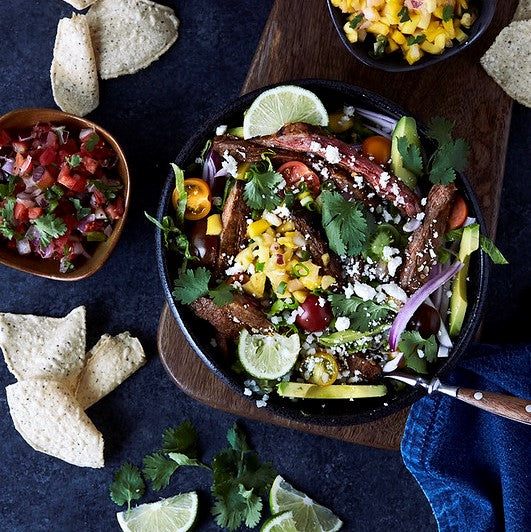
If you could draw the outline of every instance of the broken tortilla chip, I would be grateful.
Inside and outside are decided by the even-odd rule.
[[[70,390],[61,382],[35,379],[16,383],[6,387],[7,400],[12,418],[16,429],[28,444],[36,450],[55,457],[77,466],[84,467],[100,468],[104,466],[103,449],[104,445],[102,435],[95,427],[79,405]]]
[[[531,17],[531,0],[520,0],[516,9],[513,19],[513,21],[529,20]]]
[[[64,318],[54,318],[30,315],[23,315],[4,313],[0,313],[0,347],[3,351],[6,363],[11,373],[20,381],[37,378],[62,380],[70,386],[74,386],[85,362],[86,354],[86,343],[85,307],[81,306],[73,310]]]
[[[76,115],[83,116],[95,109],[99,103],[99,88],[96,62],[92,45],[89,27],[87,23],[86,16],[73,14],[71,19],[64,18],[59,21],[54,49],[51,71],[51,81],[54,99],[57,104],[62,110]]]
[[[167,51],[177,38],[179,21],[171,8],[157,4],[148,0],[100,0],[89,9],[86,16],[90,29],[98,67],[98,71],[102,79],[108,79],[127,74],[131,74],[145,68]]]
[[[481,64],[486,71],[502,88],[508,95],[527,107],[531,107],[531,20],[513,22],[502,30],[491,47],[487,51],[481,59]]]
[[[88,359],[80,377],[75,395],[82,408],[86,409],[111,392],[146,362],[144,351],[138,339],[131,336],[128,331],[115,336],[104,335],[87,355]]]
[[[97,1],[98,0],[65,0],[65,3],[66,2],[73,6],[75,9],[82,10],[88,7]]]

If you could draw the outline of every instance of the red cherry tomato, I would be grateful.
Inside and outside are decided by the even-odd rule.
[[[417,330],[423,338],[426,339],[435,334],[436,335],[439,330],[440,324],[440,316],[436,309],[425,303],[423,303],[415,312],[409,322],[407,328],[410,330]]]
[[[190,239],[191,249],[192,253],[200,259],[200,263],[204,265],[211,266],[215,264],[218,255],[219,237],[211,235],[206,235],[207,223],[206,217],[193,224],[193,225],[189,239]]]
[[[372,157],[375,163],[382,165],[387,165],[391,157],[391,141],[385,137],[379,136],[372,136],[365,139],[362,145],[362,153],[367,157]]]
[[[302,183],[306,184],[307,188],[314,198],[319,195],[320,187],[320,181],[317,175],[303,163],[298,161],[291,161],[282,165],[277,171],[283,176],[289,188],[297,188]]]
[[[324,330],[329,325],[333,318],[331,307],[329,302],[310,293],[300,307],[303,311],[297,316],[296,321],[297,326],[309,332],[316,332]]]

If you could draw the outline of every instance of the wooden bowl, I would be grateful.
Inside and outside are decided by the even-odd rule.
[[[118,242],[124,226],[128,210],[130,197],[130,174],[124,153],[115,138],[107,131],[93,122],[77,116],[57,110],[40,108],[22,108],[11,111],[0,118],[0,129],[27,129],[38,123],[52,123],[58,125],[62,125],[79,130],[86,128],[93,128],[117,154],[118,158],[117,173],[124,186],[124,214],[115,225],[112,233],[108,239],[97,246],[91,257],[81,264],[75,270],[65,273],[60,273],[58,260],[43,259],[34,255],[20,255],[15,251],[0,245],[0,263],[15,269],[38,276],[61,281],[74,281],[86,278],[98,271],[106,262]]]

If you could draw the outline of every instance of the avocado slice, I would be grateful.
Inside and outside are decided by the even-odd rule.
[[[471,253],[479,249],[480,239],[479,224],[474,224],[464,228],[460,246],[458,258],[464,265],[452,282],[452,294],[450,302],[450,309],[449,332],[450,336],[457,336],[461,330],[464,320],[467,307],[467,279]]]
[[[397,123],[392,135],[391,160],[391,172],[404,182],[409,188],[414,189],[416,185],[418,175],[403,167],[403,159],[398,149],[398,139],[404,136],[407,140],[409,145],[415,145],[422,151],[421,142],[417,131],[417,127],[415,119],[404,115]]]
[[[277,391],[279,395],[283,397],[313,399],[345,399],[358,398],[381,397],[387,395],[387,389],[385,385],[336,385],[322,386],[304,383],[286,382],[282,382],[277,385]]]

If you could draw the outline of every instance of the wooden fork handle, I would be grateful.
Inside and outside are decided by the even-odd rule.
[[[531,400],[505,395],[465,388],[458,388],[456,396],[459,399],[469,404],[498,415],[510,419],[529,425],[531,425]]]

